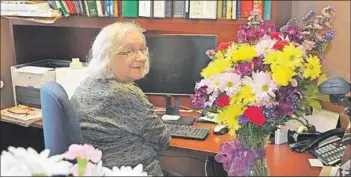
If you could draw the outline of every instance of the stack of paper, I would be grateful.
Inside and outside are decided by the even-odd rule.
[[[21,105],[17,105],[17,106],[1,110],[1,120],[8,122],[18,124],[27,127],[32,124],[42,119],[42,116],[41,109],[34,108],[27,106]]]
[[[60,11],[58,10],[51,9],[48,2],[42,1],[37,1],[39,2],[33,1],[1,1],[1,16],[12,16],[33,17],[60,17],[61,15]]]

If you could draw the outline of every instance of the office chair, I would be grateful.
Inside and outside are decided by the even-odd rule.
[[[72,144],[79,144],[83,143],[82,135],[78,120],[74,109],[68,98],[67,94],[62,86],[54,81],[50,81],[52,82],[45,83],[40,89],[41,106],[42,112],[43,122],[44,138],[45,148],[50,150],[50,155],[54,155],[61,154],[68,150],[68,147]]]

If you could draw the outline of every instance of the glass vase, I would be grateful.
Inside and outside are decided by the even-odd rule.
[[[250,176],[255,177],[259,176],[260,177],[264,177],[269,176],[269,169],[266,160],[265,148],[267,143],[267,141],[264,141],[264,142],[257,145],[256,146],[255,148],[251,148],[252,151],[257,155],[256,157],[251,164],[251,165],[248,166],[247,175]]]

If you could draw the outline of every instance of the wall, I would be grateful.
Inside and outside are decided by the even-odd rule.
[[[351,2],[347,1],[292,1],[292,16],[300,19],[310,10],[315,10],[320,14],[321,9],[329,5],[336,9],[336,13],[332,23],[334,29],[336,29],[336,34],[334,39],[332,43],[327,50],[325,55],[326,61],[323,67],[323,71],[328,73],[329,76],[339,76],[343,77],[350,82],[350,10]],[[323,103],[323,107],[329,110],[336,112],[343,113],[343,108],[341,107],[334,106],[329,103]],[[344,114],[342,117],[342,126],[346,128],[348,120]]]
[[[11,26],[10,21],[2,17],[1,18],[1,58],[0,56],[1,62],[1,79],[4,83],[4,88],[1,89],[1,108],[10,107],[8,106],[14,105],[12,87],[11,77],[10,70],[10,66],[15,65],[15,55],[13,49],[13,39],[11,39],[12,28],[10,28]]]
[[[347,1],[293,1],[292,6],[292,17],[296,17],[300,20],[310,9],[316,10],[319,14],[321,9],[329,5],[336,9],[336,14],[333,20],[332,25],[336,30],[336,34],[334,39],[332,43],[326,53],[326,62],[323,69],[326,72],[330,73],[330,75],[336,75],[341,76],[345,78],[350,82],[350,8],[351,2]]]

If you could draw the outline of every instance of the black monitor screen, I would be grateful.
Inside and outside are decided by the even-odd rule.
[[[147,45],[149,49],[150,59],[150,72],[142,79],[136,82],[143,91],[148,94],[154,94],[167,95],[171,94],[176,95],[188,95],[194,93],[195,82],[201,80],[200,71],[207,66],[210,61],[205,52],[209,49],[214,49],[217,45],[217,36],[213,35],[146,35]]]

